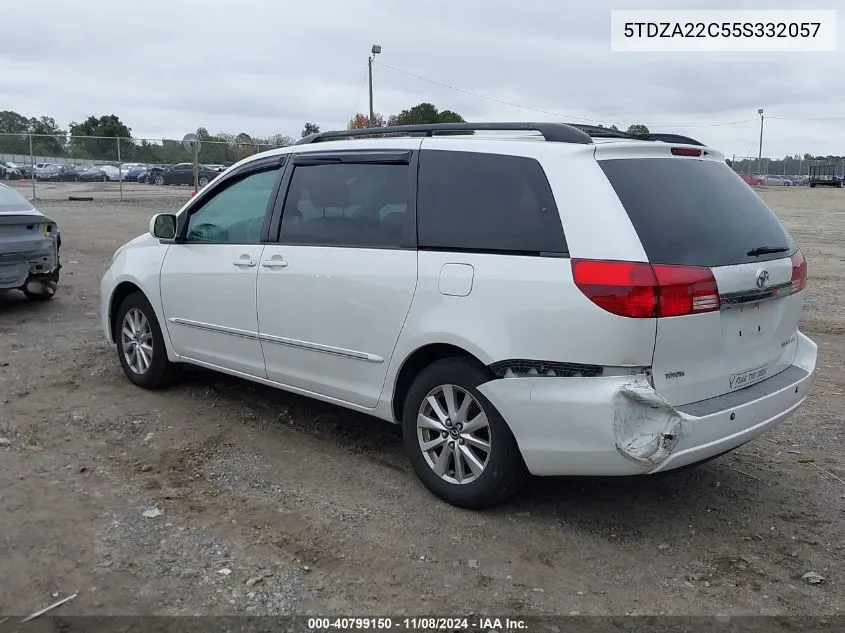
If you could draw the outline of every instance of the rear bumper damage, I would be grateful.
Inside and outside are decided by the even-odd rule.
[[[27,240],[28,250],[17,250],[13,244],[4,244],[3,249],[0,253],[0,291],[12,290],[16,289],[25,290],[33,294],[54,294],[57,286],[61,266],[59,254],[60,238],[45,237],[33,244],[32,238]]]
[[[799,331],[796,357],[792,366],[767,380],[725,395],[689,405],[674,407],[654,391],[646,375],[584,378],[508,378],[483,383],[478,389],[501,413],[513,432],[529,471],[534,475],[557,476],[577,475],[592,476],[614,476],[656,473],[699,462],[739,447],[792,415],[804,402],[813,379],[817,358],[817,345]]]

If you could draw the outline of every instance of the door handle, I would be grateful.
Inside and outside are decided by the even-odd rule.
[[[271,258],[262,261],[262,266],[268,268],[272,269],[279,268],[283,268],[288,266],[288,262],[284,260],[282,256],[276,255]]]
[[[257,264],[256,260],[250,259],[248,255],[245,255],[240,258],[233,261],[233,265],[237,267],[255,267]]]

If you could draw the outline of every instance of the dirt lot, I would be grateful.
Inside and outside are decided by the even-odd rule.
[[[164,392],[144,392],[123,379],[114,350],[105,345],[99,327],[98,281],[115,248],[146,229],[151,213],[177,208],[190,192],[185,189],[153,199],[73,203],[52,198],[39,206],[62,225],[64,272],[57,297],[49,304],[31,305],[15,294],[0,298],[0,439],[0,540],[3,580],[0,584],[0,613],[29,613],[77,590],[80,597],[60,609],[65,614],[257,614],[301,613],[450,615],[469,611],[491,614],[842,614],[845,610],[845,371],[845,194],[842,190],[798,189],[760,192],[792,231],[808,258],[810,280],[802,329],[821,345],[820,367],[808,405],[780,427],[730,455],[683,473],[636,480],[534,480],[520,498],[495,511],[476,513],[455,509],[429,496],[409,469],[397,431],[387,424],[220,375],[196,370],[185,384]],[[812,570],[826,579],[811,585],[800,578]],[[153,519],[141,515],[152,508],[163,513]]]

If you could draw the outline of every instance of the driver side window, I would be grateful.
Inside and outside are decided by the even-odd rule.
[[[235,182],[217,193],[198,210],[190,215],[188,220],[187,243],[258,243],[263,222],[271,195],[279,175],[279,167],[269,170],[252,173]]]

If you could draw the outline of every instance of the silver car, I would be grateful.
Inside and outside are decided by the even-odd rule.
[[[61,236],[56,223],[41,213],[25,198],[12,188],[0,183],[0,293],[12,290],[21,290],[30,301],[45,301],[51,299],[55,293],[59,281]]]
[[[763,184],[767,186],[791,186],[793,185],[792,181],[783,176],[771,175],[767,175],[763,177]]]

